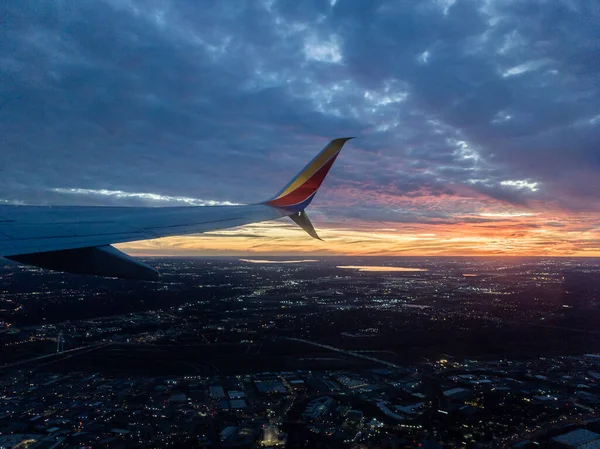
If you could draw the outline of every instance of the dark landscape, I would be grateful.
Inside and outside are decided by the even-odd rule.
[[[272,258],[260,262],[230,258],[157,258],[144,260],[160,269],[160,282],[141,282],[70,275],[7,263],[1,269],[1,382],[6,410],[0,422],[20,430],[19,394],[33,399],[45,390],[41,384],[26,393],[17,386],[28,379],[46,379],[43,384],[69,386],[78,377],[95,379],[114,392],[118,384],[123,394],[103,396],[102,408],[118,407],[124,397],[133,415],[120,427],[130,429],[116,438],[122,444],[143,447],[160,437],[156,434],[131,439],[136,420],[131,395],[155,394],[121,385],[158,384],[171,378],[170,396],[187,395],[185,408],[167,400],[171,423],[188,408],[215,410],[208,420],[181,418],[205,437],[186,432],[167,444],[216,447],[209,434],[235,423],[236,432],[220,437],[220,447],[252,447],[267,438],[257,430],[247,442],[239,433],[265,422],[284,433],[287,447],[309,447],[315,443],[338,447],[383,444],[405,447],[434,438],[438,443],[453,446],[463,439],[467,447],[500,447],[531,437],[532,444],[552,439],[557,422],[567,428],[596,418],[596,364],[600,359],[600,333],[596,324],[600,319],[600,260],[569,258],[320,258],[311,262],[290,258]],[[496,404],[546,395],[556,398],[565,409],[536,406],[522,416],[520,425],[490,429],[473,423],[464,428],[463,408],[502,420]],[[326,420],[348,420],[343,404],[361,410],[360,428],[345,422],[342,434],[328,432]],[[307,419],[310,400],[327,397],[325,415]],[[74,442],[73,433],[58,423],[52,441]],[[270,416],[268,398],[295,404]],[[231,409],[242,404],[221,398],[222,388],[243,398],[243,409]],[[112,447],[113,439],[103,436],[98,447]],[[367,432],[367,418],[382,422]],[[422,411],[404,410],[413,401]],[[21,428],[37,435],[37,426]],[[441,411],[453,419],[439,421]],[[275,391],[262,390],[262,381]],[[498,390],[508,395],[496,398]],[[530,437],[532,424],[538,430]]]

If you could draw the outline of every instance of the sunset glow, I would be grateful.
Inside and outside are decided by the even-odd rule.
[[[129,253],[139,255],[356,255],[373,256],[377,255],[432,256],[439,255],[485,256],[494,255],[525,256],[581,256],[600,257],[600,230],[594,217],[585,215],[563,216],[542,213],[530,216],[508,217],[491,217],[476,221],[456,219],[454,223],[433,224],[380,222],[322,223],[314,221],[323,242],[312,239],[294,225],[285,221],[264,223],[206,235],[176,237],[119,245]]]

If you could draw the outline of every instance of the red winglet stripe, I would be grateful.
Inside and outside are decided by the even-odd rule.
[[[283,207],[296,204],[301,202],[313,194],[321,185],[332,165],[337,157],[337,153],[318,170],[303,184],[288,194],[280,198],[275,199],[266,203],[267,205]]]

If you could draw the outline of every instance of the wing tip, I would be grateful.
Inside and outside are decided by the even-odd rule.
[[[340,137],[330,141],[320,153],[275,197],[263,204],[288,210],[294,212],[304,209],[310,202],[318,190],[343,147],[345,143],[356,137]]]

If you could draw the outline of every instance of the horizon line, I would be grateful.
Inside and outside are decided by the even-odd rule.
[[[377,257],[394,258],[541,258],[562,258],[585,259],[600,259],[600,255],[516,255],[512,254],[466,255],[321,255],[307,254],[301,255],[295,254],[291,255],[271,254],[250,255],[246,254],[222,255],[189,255],[149,254],[129,253],[132,257],[153,258],[247,258],[263,258],[267,257],[274,258],[304,258],[308,257],[315,258],[373,258]]]

